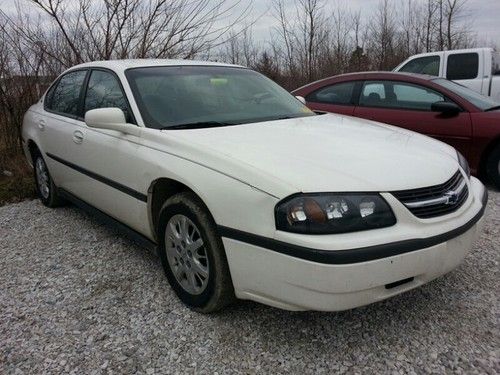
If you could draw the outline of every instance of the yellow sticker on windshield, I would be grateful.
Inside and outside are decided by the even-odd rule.
[[[211,84],[215,86],[224,85],[228,84],[227,83],[227,79],[225,78],[211,78],[210,81]]]
[[[301,109],[302,112],[305,113],[313,113],[313,111],[308,108],[309,107],[303,106]]]

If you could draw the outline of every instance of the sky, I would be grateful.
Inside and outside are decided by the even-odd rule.
[[[467,0],[467,5],[470,12],[469,21],[472,25],[473,32],[477,34],[479,42],[492,42],[500,49],[500,0]],[[255,40],[268,40],[270,28],[277,23],[269,13],[271,0],[253,0],[253,7],[251,16],[260,17],[253,27],[253,32]],[[331,9],[338,5],[344,8],[349,8],[354,11],[361,11],[361,15],[365,20],[375,13],[380,3],[380,0],[326,0],[326,10]],[[289,5],[291,12],[293,8],[293,0],[285,0]],[[391,0],[395,2],[402,2],[406,0]],[[412,0],[417,2],[420,0]]]
[[[467,0],[468,9],[470,10],[470,21],[477,36],[480,44],[492,44],[500,48],[500,0]],[[247,6],[251,3],[251,11],[248,17],[256,21],[252,28],[254,40],[258,42],[265,42],[269,40],[272,27],[276,25],[276,21],[269,12],[271,0],[239,0],[238,9],[234,10],[237,12]],[[362,17],[366,20],[375,12],[381,0],[325,0],[326,4],[326,12],[332,9],[339,4],[345,8],[346,6],[355,11],[360,10]],[[7,12],[13,9],[15,2],[20,1],[21,5],[29,0],[0,0],[0,10]],[[293,12],[293,0],[284,0],[288,8]],[[389,0],[396,2],[401,2],[407,0]],[[237,2],[238,0],[226,0],[229,2]],[[426,1],[424,0],[411,0],[414,1]]]

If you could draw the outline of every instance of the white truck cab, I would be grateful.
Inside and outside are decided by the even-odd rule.
[[[410,57],[394,69],[394,71],[402,72],[426,74],[443,77],[461,84],[470,88],[486,96],[490,96],[500,103],[500,53],[491,48],[476,48],[474,49],[468,49],[444,51],[440,51],[415,55]]]

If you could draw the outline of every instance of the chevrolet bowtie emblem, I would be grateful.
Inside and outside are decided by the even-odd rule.
[[[453,205],[457,203],[458,199],[458,194],[456,191],[450,190],[451,191],[447,191],[444,195],[447,199],[445,203],[447,205]]]

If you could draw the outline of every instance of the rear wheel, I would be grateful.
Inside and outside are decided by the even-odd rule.
[[[176,195],[168,199],[164,204],[161,210],[158,225],[159,253],[164,270],[171,286],[181,300],[191,308],[199,312],[208,313],[220,310],[234,300],[234,292],[225,253],[221,239],[217,232],[215,222],[202,202],[193,193],[185,192]]]
[[[45,206],[53,208],[53,207],[57,207],[63,204],[64,200],[58,195],[56,186],[54,184],[49,172],[46,164],[40,152],[38,150],[34,153],[33,158],[34,174],[37,192],[40,199]]]
[[[497,189],[500,189],[500,145],[498,145],[491,153],[488,158],[486,166],[486,171],[489,178],[494,185],[495,185]]]

